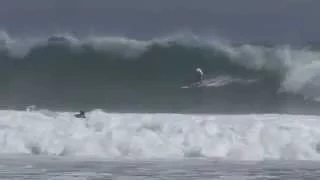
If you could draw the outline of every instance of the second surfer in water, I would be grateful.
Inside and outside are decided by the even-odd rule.
[[[73,115],[77,118],[84,118],[85,120],[86,116],[84,111],[80,111],[79,114],[77,114]]]
[[[89,127],[88,120],[84,111],[80,111],[79,114],[76,114],[74,115],[76,118],[85,119],[86,123],[86,127],[88,128]]]

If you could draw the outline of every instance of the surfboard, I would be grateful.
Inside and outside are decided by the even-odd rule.
[[[183,86],[180,88],[196,88],[203,87],[203,84],[201,83],[191,83],[193,84]]]
[[[213,79],[209,80],[205,80],[201,83],[195,83],[188,85],[187,85],[180,87],[186,89],[193,88],[200,88],[213,87],[217,87],[222,86],[229,83],[227,82],[229,81],[227,81],[220,79]]]

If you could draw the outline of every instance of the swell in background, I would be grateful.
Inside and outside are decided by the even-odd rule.
[[[267,112],[316,113],[319,106],[316,101],[319,96],[319,51],[312,49],[292,48],[288,45],[284,46],[260,44],[234,44],[214,38],[205,38],[190,34],[180,34],[143,41],[136,40],[123,37],[93,36],[79,38],[69,35],[58,35],[46,37],[11,37],[3,31],[0,36],[0,44],[1,48],[0,57],[1,64],[0,69],[0,95],[1,105],[6,108],[20,108],[33,104],[47,108],[56,109],[91,109],[100,108],[112,111],[131,111],[200,113],[232,113]],[[181,89],[180,87],[187,84],[192,80],[195,67],[202,67],[208,79],[216,79],[222,77],[229,79],[229,83],[219,87],[214,87],[191,89]]]

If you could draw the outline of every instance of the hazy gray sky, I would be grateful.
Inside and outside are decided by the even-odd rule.
[[[21,0],[1,0],[1,11],[13,13],[19,13],[15,10],[62,10],[66,8],[71,9],[110,9],[110,8],[144,10],[156,11],[166,9],[199,9],[218,12],[252,12],[281,12],[285,10],[294,11],[304,10],[308,12],[309,8],[316,10],[318,5],[320,5],[319,1],[315,0],[160,0],[90,0],[27,0],[29,1]]]
[[[4,29],[10,32],[21,33],[37,33],[64,30],[80,32],[93,31],[102,33],[119,34],[143,38],[184,29],[208,33],[214,30],[224,35],[234,39],[243,40],[255,40],[302,41],[307,40],[320,39],[319,10],[320,4],[320,0],[1,0],[0,13],[0,28]]]

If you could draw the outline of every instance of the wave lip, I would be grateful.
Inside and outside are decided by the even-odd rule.
[[[95,110],[88,113],[88,124],[83,120],[73,118],[72,113],[57,113],[43,110],[30,112],[16,111],[0,111],[0,142],[1,148],[0,153],[36,154],[66,156],[91,156],[109,158],[136,158],[140,159],[157,158],[187,158],[191,157],[216,158],[238,160],[319,160],[320,145],[319,140],[320,133],[318,116],[301,116],[269,114],[265,115],[196,115],[162,114],[126,114],[106,113],[100,110]]]

